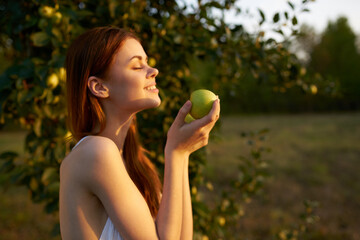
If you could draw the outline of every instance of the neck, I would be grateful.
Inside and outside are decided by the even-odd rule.
[[[117,146],[121,154],[122,154],[123,150],[123,148],[126,136],[133,119],[134,115],[130,115],[130,116],[119,119],[120,118],[112,118],[110,117],[106,119],[106,126],[104,130],[97,135],[101,136],[106,137],[112,140]]]

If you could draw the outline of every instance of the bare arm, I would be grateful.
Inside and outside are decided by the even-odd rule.
[[[154,222],[149,209],[145,200],[128,174],[122,158],[116,145],[109,139],[97,137],[89,140],[88,157],[93,159],[87,163],[86,167],[90,171],[86,171],[88,175],[84,178],[83,184],[89,189],[89,192],[98,197],[104,207],[106,212],[112,221],[115,227],[124,239],[158,239]]]
[[[158,214],[157,217],[156,222],[158,234],[160,239],[180,239],[182,220],[182,214],[183,210],[182,201],[183,181],[182,183],[183,176],[183,172],[184,162],[180,155],[171,152],[169,153],[165,153],[165,169],[164,176],[163,193]]]
[[[190,190],[189,181],[188,165],[189,159],[187,159],[187,161],[185,165],[184,166],[183,187],[183,216],[182,223],[181,236],[181,240],[193,239],[193,220],[192,207]]]
[[[189,185],[188,167],[189,155],[193,152],[208,144],[209,133],[215,124],[219,116],[220,110],[219,100],[214,102],[211,112],[206,116],[189,124],[184,124],[184,119],[191,107],[191,103],[187,102],[180,110],[178,115],[168,133],[168,140],[165,149],[165,170],[164,187],[162,205],[164,199],[164,208],[160,205],[160,210],[158,214],[158,223],[157,227],[160,238],[166,236],[164,239],[192,239],[193,233],[193,222],[191,200]],[[171,233],[166,231],[167,228],[163,228],[166,224],[161,224],[165,222],[172,225],[174,235],[168,235]],[[166,204],[171,204],[171,212],[164,213],[162,209],[167,209]],[[177,184],[172,186],[170,181]],[[168,193],[172,196],[167,196]],[[171,169],[175,167],[178,169]]]

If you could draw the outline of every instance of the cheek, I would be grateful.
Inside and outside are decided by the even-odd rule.
[[[130,77],[125,75],[122,79],[118,79],[117,83],[112,85],[110,90],[110,96],[115,99],[120,100],[124,102],[130,101],[136,99],[140,97],[144,94],[143,90],[143,86],[144,87],[139,78]]]
[[[142,91],[144,87],[144,83],[143,81],[144,77],[142,72],[132,71],[131,71],[126,75],[124,76],[123,81],[124,88],[126,88],[129,93],[132,92],[137,92]]]

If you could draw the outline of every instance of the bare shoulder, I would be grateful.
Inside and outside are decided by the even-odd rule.
[[[79,161],[96,160],[97,157],[102,156],[100,157],[105,157],[106,155],[119,153],[119,150],[114,142],[110,139],[105,137],[99,136],[90,136],[73,149],[69,154],[63,161],[62,164],[67,165],[65,164],[70,164],[67,162]]]
[[[73,149],[63,161],[60,168],[60,193],[59,197],[60,211],[60,220],[63,236],[72,236],[71,239],[93,239],[93,236],[89,236],[95,231],[97,234],[101,233],[105,219],[104,216],[104,208],[100,202],[100,196],[97,194],[104,185],[104,180],[107,176],[109,169],[125,169],[118,149],[115,143],[111,140],[104,137],[92,136],[85,139]],[[86,217],[87,223],[85,224],[83,219],[77,215],[79,208]],[[122,173],[127,170],[120,170]]]
[[[91,136],[83,141],[75,148],[71,152],[63,161],[61,165],[60,172],[61,175],[69,174],[78,177],[97,177],[93,174],[99,173],[100,169],[116,166],[120,168],[123,162],[119,150],[114,142],[110,139],[105,137],[97,136]],[[88,178],[83,180],[89,180]]]
[[[84,196],[96,196],[99,200],[108,216],[112,221],[115,227],[125,239],[156,239],[156,228],[148,206],[142,195],[130,177],[127,171],[119,150],[114,142],[110,139],[99,137],[91,137],[80,143],[69,155],[63,162],[61,177],[64,182],[64,191],[75,192],[77,195],[79,191],[85,192]],[[73,202],[73,196],[68,200]],[[141,226],[142,231],[139,231],[139,226]],[[64,205],[67,201],[63,201]]]

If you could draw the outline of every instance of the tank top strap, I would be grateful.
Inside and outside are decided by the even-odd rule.
[[[73,146],[72,150],[76,148],[82,141],[88,137],[90,136],[86,136],[84,137],[78,141],[74,147]]]

